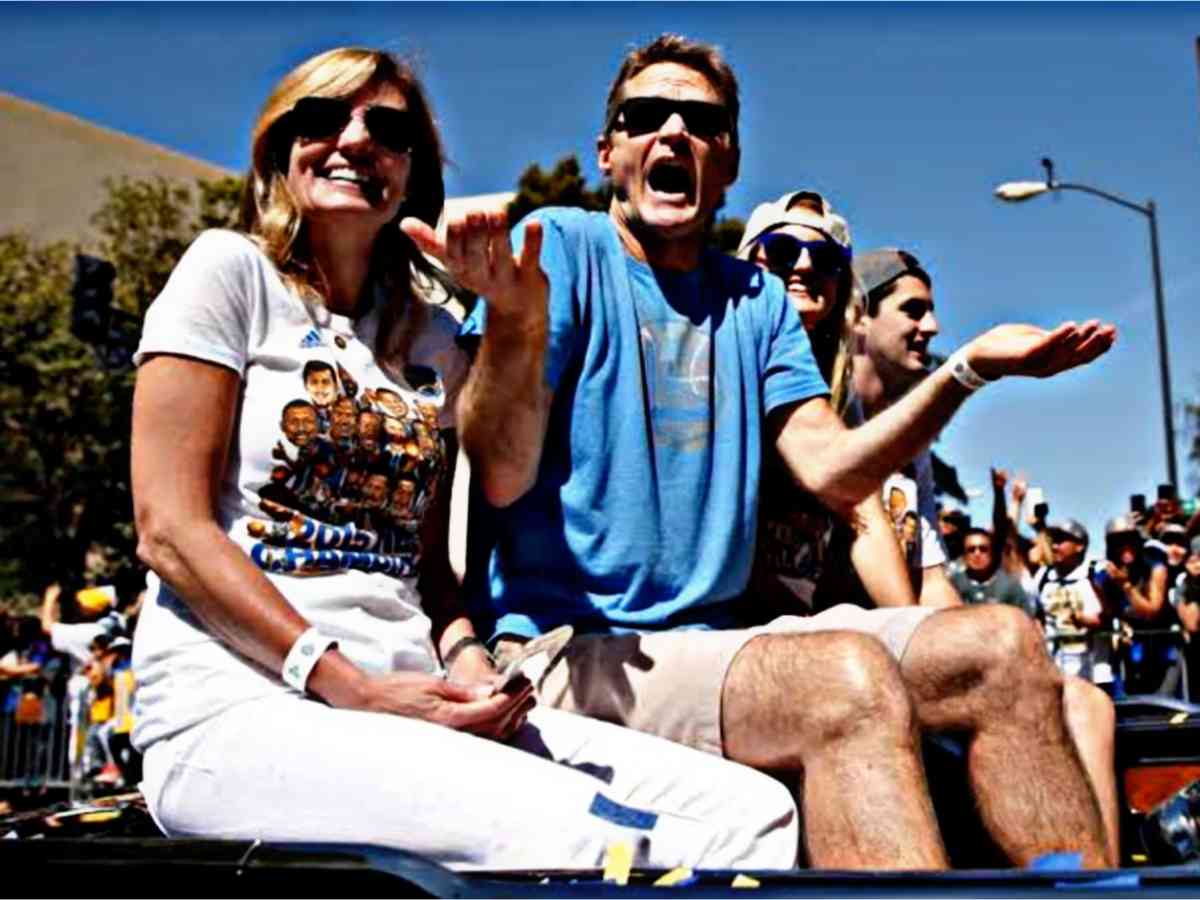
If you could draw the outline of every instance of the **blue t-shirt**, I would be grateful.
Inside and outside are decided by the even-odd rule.
[[[541,265],[549,280],[549,332],[545,374],[554,397],[537,480],[530,491],[506,509],[493,509],[476,496],[472,511],[467,587],[472,613],[495,632],[532,636],[568,622],[581,631],[615,632],[679,627],[728,627],[737,623],[733,601],[745,587],[753,560],[765,416],[780,405],[828,394],[799,317],[788,306],[781,281],[754,266],[714,251],[706,252],[698,270],[684,273],[654,269],[628,256],[608,215],[571,209],[543,209],[533,214],[544,226]],[[463,335],[479,335],[487,322],[482,303],[464,325]],[[524,232],[524,222],[513,235],[519,248]]]

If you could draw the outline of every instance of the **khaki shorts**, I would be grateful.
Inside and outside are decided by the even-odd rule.
[[[535,680],[539,701],[547,706],[612,722],[722,756],[721,699],[724,680],[735,656],[748,641],[761,634],[797,634],[833,631],[851,631],[870,635],[881,641],[900,662],[916,629],[935,610],[925,607],[869,609],[844,603],[811,617],[782,616],[763,626],[740,630],[706,631],[690,630],[618,635],[581,635],[574,638],[556,664],[547,671],[526,670]],[[497,662],[501,665],[522,641],[503,638],[496,645]]]

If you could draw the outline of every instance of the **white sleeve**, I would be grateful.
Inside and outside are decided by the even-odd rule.
[[[59,622],[52,626],[50,634],[52,647],[57,651],[68,654],[81,664],[86,663],[91,657],[90,645],[95,638],[105,630],[99,623],[66,624]]]
[[[243,235],[227,230],[208,230],[198,236],[179,261],[162,291],[149,307],[144,320],[142,337],[133,361],[139,365],[151,354],[169,352],[223,365],[243,375],[248,353],[251,317],[256,289],[261,289],[262,277],[256,277],[256,271],[269,264],[252,242]]]
[[[921,540],[921,568],[928,568],[945,564],[947,560],[947,555],[937,523],[937,510],[932,465],[930,453],[926,451],[918,455],[914,461]]]

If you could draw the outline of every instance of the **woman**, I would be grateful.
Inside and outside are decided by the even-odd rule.
[[[267,101],[255,127],[243,215],[245,233],[206,231],[189,249],[147,315],[141,346],[133,428],[133,488],[141,558],[158,574],[135,639],[140,705],[134,741],[146,753],[143,789],[156,820],[168,835],[377,843],[401,847],[460,868],[597,866],[611,841],[632,842],[645,865],[791,866],[798,842],[794,808],[785,789],[757,773],[616,727],[532,707],[530,684],[498,692],[492,664],[459,606],[446,552],[455,398],[467,369],[450,315],[422,301],[413,283],[430,269],[396,224],[405,215],[436,224],[443,202],[440,141],[423,91],[408,67],[386,53],[339,48],[316,56],[286,75]]]
[[[860,420],[851,399],[851,334],[857,311],[851,266],[851,241],[848,225],[819,193],[801,189],[754,209],[737,254],[782,278],[789,299],[808,331],[817,365],[831,388],[831,404],[850,421]],[[758,551],[749,600],[767,618],[791,612],[816,612],[829,605],[824,598],[844,598],[850,585],[843,567],[829,566],[836,518],[812,496],[795,488],[781,461],[773,455],[766,465],[761,504]],[[902,536],[906,500],[903,485],[884,494],[898,494],[898,506],[888,515],[878,494],[870,496],[856,508],[849,554],[870,597],[887,599],[887,606],[908,606],[917,603],[896,538]]]

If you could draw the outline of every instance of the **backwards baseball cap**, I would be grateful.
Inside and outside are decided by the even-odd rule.
[[[848,257],[851,253],[851,237],[847,221],[833,211],[832,207],[822,195],[814,191],[802,189],[786,193],[776,200],[760,204],[754,209],[746,226],[737,254],[741,259],[749,259],[754,246],[764,234],[786,225],[798,225],[818,230],[846,251]],[[819,212],[800,201],[806,201],[819,208]]]
[[[882,248],[864,253],[854,259],[852,264],[854,272],[860,283],[862,291],[869,301],[874,300],[874,293],[904,275],[911,274],[923,281],[927,286],[931,286],[932,280],[917,258],[910,253],[898,248]]]
[[[1182,524],[1169,522],[1161,527],[1157,535],[1159,539],[1165,541],[1169,538],[1174,538],[1181,544],[1185,544],[1187,540],[1187,530]]]
[[[1086,548],[1089,542],[1087,530],[1081,523],[1073,519],[1067,518],[1048,523],[1047,532],[1062,534],[1068,536],[1081,544]]]

